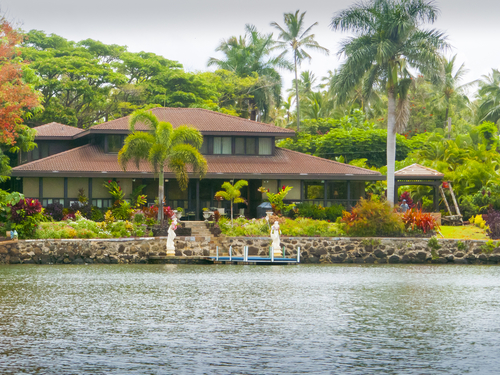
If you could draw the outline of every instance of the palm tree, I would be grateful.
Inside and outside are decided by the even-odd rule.
[[[336,82],[336,88],[340,101],[345,100],[356,86],[363,82],[365,97],[369,97],[371,90],[378,85],[384,85],[387,92],[388,102],[387,137],[387,199],[392,205],[394,198],[395,141],[397,131],[403,129],[409,118],[408,91],[413,78],[410,69],[437,78],[442,66],[440,52],[448,46],[443,33],[436,30],[421,30],[420,25],[424,22],[434,22],[438,14],[438,9],[432,1],[418,0],[371,0],[366,2],[356,4],[345,10],[339,11],[332,19],[331,24],[332,30],[352,31],[357,35],[343,41],[339,55],[345,55],[346,59],[339,70]]]
[[[493,68],[491,74],[481,77],[483,78],[479,83],[479,89],[478,93],[480,97],[480,102],[478,110],[479,114],[479,122],[489,121],[496,123],[500,120],[500,71]]]
[[[248,186],[248,181],[244,180],[240,180],[233,184],[230,182],[224,182],[221,187],[226,191],[220,191],[216,192],[215,197],[221,197],[226,200],[230,201],[231,207],[231,227],[233,224],[233,203],[245,203],[245,200],[241,196],[241,190],[244,186]]]
[[[163,208],[164,190],[164,166],[175,172],[177,180],[181,189],[186,190],[189,181],[187,165],[192,165],[194,172],[199,172],[200,179],[207,173],[207,163],[204,157],[198,151],[204,141],[200,132],[193,127],[186,125],[181,125],[174,130],[170,123],[159,120],[150,110],[138,110],[131,114],[129,124],[131,133],[125,140],[123,148],[118,153],[118,162],[125,171],[129,161],[134,160],[138,169],[140,160],[148,160],[159,177],[159,188],[158,199],[159,203],[158,218],[162,226],[164,222]],[[135,126],[139,121],[150,128],[150,132],[135,131]]]
[[[449,60],[443,57],[444,73],[444,79],[439,88],[437,101],[444,101],[445,111],[445,122],[448,119],[450,107],[453,101],[457,99],[468,104],[469,101],[466,95],[466,88],[469,87],[477,81],[464,84],[460,84],[464,77],[468,72],[463,62],[457,69],[456,66],[456,59],[457,55],[455,55]]]
[[[280,33],[278,39],[276,48],[284,49],[285,51],[279,56],[284,56],[290,50],[293,54],[293,60],[295,76],[296,105],[297,107],[297,131],[300,131],[300,113],[299,96],[298,81],[297,66],[300,66],[302,61],[306,59],[310,60],[312,58],[305,49],[313,49],[329,55],[329,50],[319,45],[315,39],[315,35],[310,33],[312,28],[318,24],[318,22],[316,22],[304,30],[304,19],[306,12],[304,12],[299,15],[299,9],[294,13],[284,13],[284,20],[285,28],[281,27],[278,23],[272,21],[271,25],[278,29]]]
[[[254,25],[245,25],[245,35],[237,37],[233,36],[226,40],[222,41],[216,50],[224,53],[225,59],[210,58],[207,65],[234,72],[238,76],[243,78],[258,75],[259,79],[258,83],[253,92],[253,97],[250,103],[250,116],[251,120],[256,120],[258,110],[263,111],[264,117],[267,117],[270,108],[274,102],[278,102],[281,94],[281,77],[275,68],[290,68],[289,64],[283,57],[279,56],[271,57],[270,54],[275,43],[272,38],[272,34],[263,34],[259,33]]]

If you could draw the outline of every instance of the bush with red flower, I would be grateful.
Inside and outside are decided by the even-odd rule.
[[[19,202],[13,205],[10,205],[10,212],[8,216],[9,220],[11,223],[11,229],[15,229],[18,233],[19,238],[24,239],[29,238],[33,238],[39,223],[43,220],[42,210],[43,209],[40,203],[37,199],[24,198],[19,200]]]
[[[407,210],[407,211],[401,215],[403,222],[404,222],[406,231],[410,232],[416,232],[421,231],[425,234],[440,228],[435,218],[429,213],[421,212],[423,211],[418,209],[412,210]]]

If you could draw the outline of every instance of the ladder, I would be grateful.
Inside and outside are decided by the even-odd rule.
[[[449,215],[442,218],[442,221],[448,222],[454,225],[463,225],[463,218],[460,212],[459,207],[454,194],[451,182],[447,182],[448,187],[454,206],[455,210],[455,214],[453,214],[449,204],[448,203],[443,186],[445,184],[440,185],[439,190],[445,204],[447,208]]]

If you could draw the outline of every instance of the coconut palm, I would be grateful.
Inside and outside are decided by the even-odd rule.
[[[394,203],[394,192],[395,147],[396,131],[404,129],[409,117],[408,92],[413,77],[410,71],[426,74],[435,79],[442,70],[440,51],[448,46],[443,33],[433,29],[423,31],[420,27],[423,22],[435,22],[439,11],[432,1],[418,0],[371,0],[366,2],[358,3],[334,15],[330,24],[333,30],[352,31],[356,35],[343,41],[339,54],[345,56],[346,60],[340,68],[336,82],[336,90],[341,101],[346,100],[356,86],[363,82],[365,97],[369,97],[370,92],[379,85],[386,88],[388,100],[387,139],[387,197],[389,202]]]
[[[329,50],[319,45],[315,39],[315,35],[310,33],[312,28],[318,24],[318,21],[305,29],[304,20],[306,12],[299,14],[299,9],[294,13],[284,13],[284,27],[281,27],[277,22],[272,22],[271,25],[280,31],[276,47],[277,48],[286,50],[279,56],[284,56],[288,51],[292,52],[295,77],[296,104],[297,108],[297,131],[300,131],[300,110],[297,67],[301,65],[302,61],[306,59],[310,61],[311,57],[305,49],[310,49],[322,52],[328,54]]]
[[[226,191],[220,191],[216,192],[215,197],[220,197],[230,202],[231,206],[231,225],[233,225],[233,207],[234,203],[245,203],[245,200],[241,196],[241,190],[244,186],[248,186],[248,181],[244,180],[240,180],[233,184],[230,182],[224,182],[221,187]]]
[[[207,64],[209,66],[213,66],[233,72],[240,77],[251,77],[257,75],[259,80],[252,93],[252,98],[250,101],[250,119],[256,120],[258,110],[262,112],[264,117],[267,117],[270,109],[274,103],[279,101],[281,90],[281,77],[275,68],[290,68],[289,63],[281,56],[271,56],[270,53],[275,43],[272,38],[272,34],[263,34],[259,33],[254,25],[245,25],[245,35],[237,37],[234,36],[222,41],[216,50],[224,53],[225,59],[210,58]]]
[[[163,226],[164,220],[163,210],[164,188],[164,168],[167,167],[176,174],[177,180],[181,189],[186,190],[189,181],[187,165],[191,165],[194,171],[199,173],[200,179],[207,173],[207,162],[198,150],[202,146],[203,138],[200,132],[192,126],[182,125],[174,129],[170,123],[159,120],[150,110],[138,110],[131,114],[129,124],[131,133],[125,140],[123,148],[118,153],[118,162],[125,171],[129,161],[133,159],[138,169],[140,160],[148,160],[159,178],[159,189],[158,198],[159,204],[158,219]],[[150,131],[135,131],[135,125],[140,122],[149,127]]]
[[[443,57],[444,73],[444,78],[438,89],[437,95],[438,103],[442,101],[445,108],[445,121],[447,121],[449,114],[451,104],[455,101],[460,101],[466,105],[469,101],[466,94],[466,89],[476,82],[476,81],[464,84],[460,83],[468,72],[463,62],[457,69],[456,59],[457,55],[455,55],[449,60]]]
[[[479,81],[479,89],[480,103],[478,108],[479,116],[478,115],[479,122],[488,121],[498,123],[500,119],[500,71],[494,68],[491,73],[482,77],[482,80]]]

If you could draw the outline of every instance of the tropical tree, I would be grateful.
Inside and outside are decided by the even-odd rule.
[[[309,60],[312,58],[305,49],[310,49],[322,52],[328,54],[329,50],[319,45],[315,39],[315,35],[310,33],[312,28],[318,24],[318,21],[305,29],[304,20],[306,12],[299,14],[299,9],[294,13],[284,13],[284,27],[280,26],[277,22],[272,22],[271,25],[280,31],[276,47],[277,48],[286,50],[279,56],[284,56],[289,50],[293,55],[293,61],[295,76],[296,105],[297,107],[297,131],[300,131],[300,110],[298,80],[298,68],[305,59]]]
[[[256,120],[258,112],[262,111],[263,117],[267,117],[273,104],[279,101],[281,90],[281,77],[275,68],[289,68],[289,63],[281,56],[271,56],[270,54],[275,43],[272,38],[272,34],[263,34],[259,33],[254,25],[245,25],[245,35],[237,37],[233,36],[226,40],[222,41],[216,50],[224,53],[225,59],[210,58],[207,64],[209,66],[213,66],[236,73],[240,77],[257,77],[259,79],[252,93],[253,95],[249,101],[250,120]]]
[[[488,75],[483,76],[479,83],[479,90],[480,102],[478,110],[479,112],[479,122],[488,121],[496,123],[500,120],[500,71],[496,69],[492,69],[492,72]]]
[[[363,82],[365,97],[368,97],[373,88],[384,84],[388,99],[387,134],[387,199],[392,205],[394,198],[395,141],[397,131],[403,129],[409,117],[408,91],[413,78],[411,71],[416,71],[437,79],[442,69],[440,52],[448,46],[443,33],[434,29],[428,30],[421,29],[421,24],[425,22],[434,23],[438,14],[438,9],[432,1],[418,0],[373,0],[356,4],[335,14],[331,22],[332,30],[353,31],[356,35],[343,41],[339,54],[345,56],[346,60],[340,68],[336,82],[336,88],[340,101],[345,100],[356,86]]]
[[[444,78],[438,89],[437,96],[438,102],[444,102],[445,112],[445,121],[447,121],[449,116],[450,108],[454,101],[460,101],[467,104],[469,101],[466,94],[466,89],[476,82],[469,82],[471,83],[461,84],[464,77],[469,71],[465,68],[465,64],[463,62],[457,69],[456,56],[455,54],[450,60],[443,58],[444,72]]]
[[[164,220],[163,208],[164,190],[164,168],[166,167],[175,172],[177,180],[181,189],[186,190],[189,181],[187,165],[191,165],[194,171],[199,173],[200,179],[207,173],[207,162],[198,150],[202,146],[203,138],[200,132],[192,126],[182,125],[174,129],[170,123],[159,120],[151,111],[139,110],[131,114],[129,123],[131,134],[127,136],[123,147],[118,153],[118,162],[125,171],[129,161],[134,160],[138,169],[140,160],[148,160],[159,178],[159,187],[158,200],[159,204],[158,219],[163,226]],[[149,132],[135,131],[135,125],[139,122],[151,128]]]
[[[248,181],[244,180],[240,180],[233,184],[230,182],[224,182],[221,187],[226,191],[220,191],[216,192],[215,197],[220,197],[228,201],[230,201],[231,205],[231,225],[233,225],[233,203],[245,203],[245,200],[241,196],[241,190],[244,186],[248,186]]]

